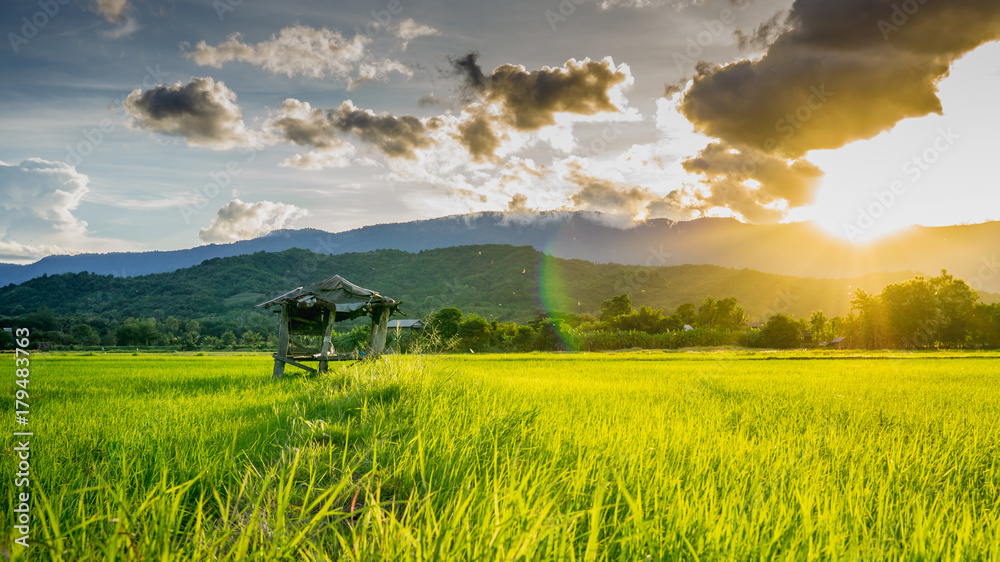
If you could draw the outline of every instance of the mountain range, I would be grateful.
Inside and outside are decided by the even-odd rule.
[[[628,292],[635,307],[646,305],[671,312],[685,302],[697,304],[707,297],[735,298],[753,320],[762,320],[778,312],[804,319],[817,309],[831,316],[848,314],[854,291],[879,292],[885,285],[912,279],[913,273],[872,274],[851,279],[810,279],[708,265],[656,266],[632,266],[555,258],[526,246],[473,245],[421,251],[417,253],[387,250],[329,256],[298,249],[210,259],[196,266],[171,272],[131,277],[74,273],[45,276],[0,288],[0,316],[19,316],[45,306],[60,316],[99,317],[109,319],[174,317],[204,321],[250,321],[256,304],[300,286],[338,274],[362,286],[402,301],[404,311],[416,319],[441,308],[454,306],[492,320],[527,322],[542,312],[599,313],[601,301]],[[998,302],[1000,295],[981,293],[983,302]]]
[[[624,228],[608,223],[600,213],[550,212],[529,214],[481,213],[402,223],[376,225],[335,233],[312,229],[276,231],[252,240],[201,246],[185,250],[49,256],[29,265],[0,264],[0,285],[16,284],[44,275],[85,272],[126,277],[173,271],[201,263],[208,259],[298,248],[329,255],[387,249],[411,252],[464,245],[497,244],[528,246],[556,257],[602,263],[656,266],[704,264],[793,276],[842,279],[875,273],[908,272],[937,275],[942,268],[967,281],[976,289],[1000,294],[1000,222],[940,227],[914,227],[865,245],[853,244],[822,231],[808,223],[754,225],[725,218],[703,218],[681,223],[657,218]]]

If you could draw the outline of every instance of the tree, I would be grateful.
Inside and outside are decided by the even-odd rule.
[[[101,340],[100,336],[96,333],[90,325],[83,323],[72,326],[69,331],[69,334],[83,345],[88,346],[95,346],[100,345]]]
[[[454,336],[458,333],[458,327],[462,320],[463,314],[460,309],[453,307],[448,307],[439,310],[433,314],[428,322],[428,328],[434,331],[441,339],[446,341]]]
[[[632,303],[627,293],[623,293],[601,302],[600,307],[601,312],[599,318],[601,321],[608,322],[618,317],[632,313]]]
[[[697,312],[697,322],[700,327],[728,330],[736,329],[746,323],[747,317],[745,310],[738,306],[737,300],[733,297],[717,300],[709,295],[700,305]]]
[[[786,315],[780,314],[776,314],[770,318],[761,330],[760,337],[760,343],[763,347],[783,349],[798,347],[800,344],[800,329],[798,323]]]
[[[154,320],[138,320],[134,318],[128,318],[123,324],[119,326],[116,332],[116,338],[119,345],[126,346],[150,346],[158,339],[159,334],[156,329]]]
[[[182,339],[183,349],[188,350],[194,350],[198,348],[199,338],[199,334],[195,332],[187,332]]]
[[[883,348],[888,346],[888,327],[882,302],[878,295],[870,295],[864,291],[859,289],[852,300],[852,311],[846,322],[847,334],[852,345],[856,347],[871,349]],[[858,316],[854,316],[854,311],[858,311]]]
[[[260,334],[256,332],[252,331],[246,331],[242,336],[241,341],[242,345],[250,348],[255,349],[263,340]]]
[[[611,325],[618,330],[627,331],[633,330],[651,333],[661,333],[667,331],[669,327],[668,319],[663,316],[663,311],[646,306],[641,306],[639,309],[634,311],[630,314],[619,316],[611,322]]]
[[[490,324],[483,318],[475,314],[469,314],[459,325],[456,333],[462,340],[462,346],[474,349],[476,349],[488,342],[490,329]]]
[[[666,319],[666,324],[669,330],[681,330],[686,325],[693,325],[697,323],[697,310],[694,304],[690,303],[684,303],[677,307],[674,313]]]
[[[921,349],[935,344],[938,330],[944,320],[938,301],[935,287],[921,276],[907,282],[885,286],[881,294],[881,300],[885,308],[891,339],[890,346]]]
[[[534,344],[534,349],[541,351],[562,351],[568,349],[566,341],[567,328],[562,320],[555,319],[545,319],[540,324],[537,331],[537,335]]]
[[[810,328],[812,336],[812,341],[816,344],[827,340],[826,331],[828,320],[822,311],[814,311],[810,318]]]
[[[931,279],[931,284],[935,289],[942,317],[937,333],[937,340],[947,347],[963,347],[970,333],[978,299],[978,295],[962,280],[957,280],[942,269],[941,276]]]
[[[180,321],[173,316],[168,316],[163,322],[163,328],[164,332],[171,335],[176,334],[180,331]]]
[[[973,344],[980,347],[993,348],[993,349],[1000,348],[1000,303],[988,305],[980,303],[975,305],[973,315],[970,321],[970,338]]]
[[[231,331],[227,331],[223,333],[220,341],[222,345],[228,348],[232,348],[236,343],[236,339],[235,334]]]

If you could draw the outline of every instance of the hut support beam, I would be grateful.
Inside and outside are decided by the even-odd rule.
[[[272,375],[275,379],[283,377],[289,343],[289,331],[290,315],[289,306],[287,303],[282,305],[280,318],[278,344],[277,352],[275,355],[275,362]]]
[[[307,366],[303,364],[288,358],[278,358],[276,353],[275,358],[276,362],[280,362],[283,364],[289,364],[307,371],[313,374],[317,374],[317,370]]]
[[[334,324],[336,320],[336,315],[335,311],[330,311],[329,316],[324,331],[320,354],[320,359],[318,369],[320,373],[326,373],[328,366],[327,358],[332,350],[332,333]]]
[[[387,336],[388,322],[390,311],[389,307],[379,307],[372,311],[372,322],[370,334],[369,351],[370,355],[378,355],[382,353],[384,349]]]

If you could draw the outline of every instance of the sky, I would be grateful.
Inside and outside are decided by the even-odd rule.
[[[173,249],[252,238],[280,228],[316,228],[333,232],[369,225],[483,211],[589,210],[622,229],[643,220],[730,216],[752,224],[810,220],[834,235],[862,244],[909,225],[948,225],[1000,220],[1000,199],[995,170],[1000,91],[1000,5],[994,0],[584,0],[440,2],[429,0],[374,0],[363,2],[224,0],[14,0],[0,6],[5,42],[0,53],[0,262],[28,263],[50,254]]]

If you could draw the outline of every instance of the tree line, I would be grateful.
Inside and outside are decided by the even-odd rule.
[[[602,350],[636,348],[671,348],[726,345],[765,348],[792,348],[802,346],[822,346],[841,336],[846,347],[869,349],[1000,349],[1000,304],[978,303],[978,295],[962,280],[943,272],[935,278],[919,276],[905,282],[887,285],[878,295],[856,290],[849,315],[827,318],[822,311],[815,311],[807,318],[795,319],[783,314],[773,314],[764,324],[753,323],[735,298],[706,298],[699,303],[683,303],[670,312],[648,306],[635,308],[627,292],[603,300],[596,314],[542,311],[527,323],[501,322],[453,307],[443,307],[423,317],[427,329],[419,332],[389,332],[389,344],[400,351],[463,351]],[[28,327],[36,337],[32,339],[70,348],[125,347],[159,347],[179,349],[254,349],[276,346],[276,323],[273,317],[253,312],[228,317],[193,320],[160,315],[146,318],[109,319],[97,316],[59,316],[44,306],[36,311],[15,317],[0,318],[0,327]],[[369,327],[363,322],[339,327],[333,346],[345,351],[365,346]],[[0,348],[11,349],[14,341],[9,332],[0,332]],[[304,337],[302,345],[316,344]]]

